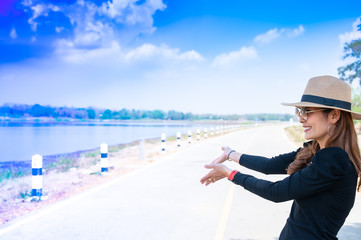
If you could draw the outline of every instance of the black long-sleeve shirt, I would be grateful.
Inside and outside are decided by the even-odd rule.
[[[330,147],[319,150],[314,156],[310,165],[294,173],[280,181],[274,182],[258,179],[249,175],[238,173],[233,177],[233,182],[242,186],[247,190],[264,198],[276,202],[281,202],[290,200],[294,200],[290,214],[286,224],[281,233],[279,239],[284,240],[295,240],[300,239],[304,240],[323,239],[337,239],[337,234],[344,222],[354,204],[357,181],[357,173],[347,154],[343,149],[335,147]],[[243,154],[239,161],[241,165],[253,170],[267,174],[286,174],[287,166],[296,158],[297,151],[270,158],[268,158]]]

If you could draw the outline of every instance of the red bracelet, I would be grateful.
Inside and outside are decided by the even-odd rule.
[[[234,176],[240,171],[234,170],[229,174],[228,178],[231,182],[232,180],[233,182]]]

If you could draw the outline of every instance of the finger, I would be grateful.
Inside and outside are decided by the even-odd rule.
[[[211,176],[208,172],[208,174],[201,178],[201,182],[205,182],[212,177]]]
[[[211,181],[207,181],[205,184],[205,186],[207,186],[211,183],[213,183]]]
[[[216,159],[211,162],[211,164],[221,163],[222,161],[221,157],[217,157]]]
[[[203,166],[208,169],[212,169],[217,165],[213,163],[210,164],[207,164]]]

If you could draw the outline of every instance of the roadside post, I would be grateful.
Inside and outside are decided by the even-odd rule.
[[[179,132],[177,132],[177,147],[179,148],[181,145],[181,133]]]
[[[43,159],[41,155],[37,154],[32,156],[32,187],[31,196],[34,197],[38,197],[40,201],[42,194],[42,167]]]
[[[102,143],[100,147],[101,157],[101,173],[103,173],[108,172],[109,165],[108,160],[108,145],[106,143]]]
[[[164,152],[165,152],[165,146],[166,142],[165,144],[166,139],[166,135],[167,134],[163,133],[161,135],[161,147],[162,147],[161,151]]]

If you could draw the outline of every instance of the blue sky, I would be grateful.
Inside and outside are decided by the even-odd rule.
[[[204,0],[200,1],[122,0],[105,1],[100,0],[3,0],[0,9],[0,104],[8,103],[43,104],[43,105],[85,107],[89,106],[119,110],[123,108],[176,110],[185,112],[227,114],[264,113],[294,113],[292,108],[281,106],[280,102],[298,102],[309,78],[320,75],[337,75],[337,68],[345,64],[342,60],[344,42],[361,37],[356,25],[360,23],[361,11],[361,1],[244,1],[228,0],[220,1]]]

